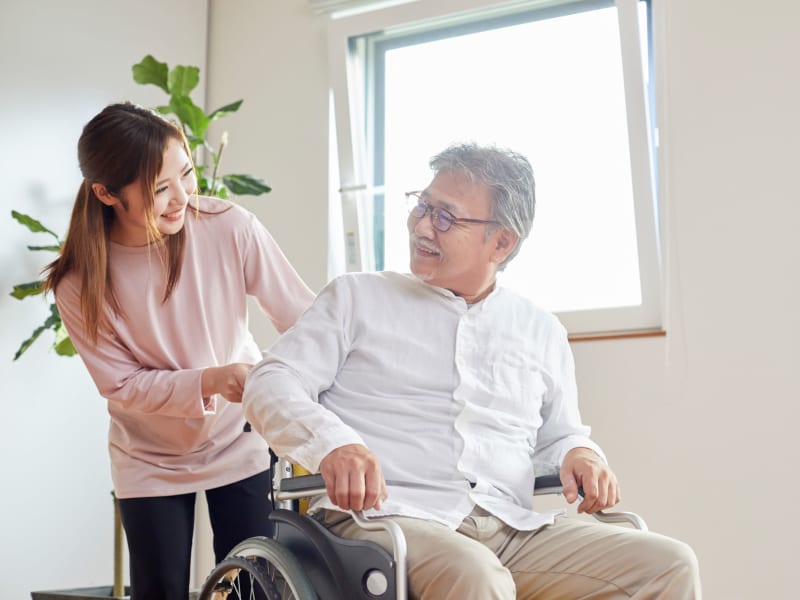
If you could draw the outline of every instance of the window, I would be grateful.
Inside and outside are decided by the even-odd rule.
[[[532,234],[500,280],[558,314],[572,334],[660,327],[660,273],[652,175],[653,147],[646,103],[649,65],[648,2],[624,1],[530,2],[512,12],[487,9],[422,17],[423,6],[402,6],[402,17],[363,33],[331,34],[347,48],[340,73],[346,74],[347,95],[335,92],[338,134],[347,125],[351,138],[340,144],[340,164],[352,162],[352,170],[343,169],[342,209],[351,216],[349,241],[354,246],[349,268],[407,270],[408,256],[404,191],[423,188],[432,178],[426,161],[452,142],[475,141],[514,148],[530,158],[537,181],[537,209]],[[345,107],[349,121],[340,119]]]

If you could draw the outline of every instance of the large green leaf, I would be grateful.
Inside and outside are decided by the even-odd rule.
[[[168,92],[174,96],[188,96],[191,91],[199,84],[199,68],[192,66],[184,66],[180,65],[175,67],[169,72],[168,81]]]
[[[23,342],[16,352],[13,358],[14,361],[18,360],[23,353],[31,346],[46,328],[44,325],[42,325],[35,329],[31,336]]]
[[[13,218],[26,227],[32,232],[36,233],[41,232],[47,233],[53,236],[57,240],[59,240],[58,235],[44,226],[41,222],[27,215],[20,213],[13,209],[11,212]]]
[[[13,290],[10,295],[20,300],[26,297],[41,294],[43,293],[43,281],[38,281],[14,285]]]
[[[51,328],[55,330],[61,323],[60,316],[54,303],[51,306],[51,314],[42,325],[36,328],[28,339],[23,342],[15,354],[13,360],[17,360],[36,340],[45,330]]]
[[[54,345],[55,353],[61,356],[73,356],[77,354],[77,351],[72,343],[71,339],[67,337],[60,342]]]
[[[209,195],[210,186],[210,182],[208,178],[204,177],[198,177],[197,180],[198,192],[202,195]]]
[[[58,324],[55,328],[55,334],[54,349],[57,354],[63,356],[72,356],[78,353],[75,348],[63,323],[59,320]]]
[[[177,115],[181,122],[190,128],[194,137],[200,138],[204,138],[210,121],[201,108],[195,105],[193,101],[187,96],[172,96],[170,102],[170,108],[173,113]]]
[[[169,93],[168,80],[168,68],[166,64],[158,61],[151,55],[146,55],[141,62],[132,67],[134,81],[140,84],[155,84],[167,93]]]
[[[195,136],[190,134],[186,136],[189,143],[190,149],[192,152],[198,147],[206,144],[205,138]]]
[[[267,183],[260,179],[250,175],[226,175],[222,178],[224,183],[232,193],[239,195],[258,195],[270,192],[271,188]]]
[[[215,110],[209,115],[209,119],[213,121],[218,118],[222,117],[237,111],[243,103],[243,100],[239,100],[222,107]]]

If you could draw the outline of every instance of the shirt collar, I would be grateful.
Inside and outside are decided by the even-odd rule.
[[[499,293],[501,287],[498,280],[496,278],[494,288],[488,295],[478,302],[471,305],[467,305],[462,296],[458,296],[448,289],[439,287],[428,283],[414,274],[415,273],[408,273],[405,275],[414,280],[443,297],[464,303],[468,308],[472,308],[485,305],[486,304]]]

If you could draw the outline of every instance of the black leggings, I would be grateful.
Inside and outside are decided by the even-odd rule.
[[[195,493],[173,496],[123,499],[119,501],[122,520],[125,529],[130,558],[131,600],[187,600],[189,591],[191,550],[194,525]],[[272,507],[268,498],[270,474],[266,471],[241,481],[206,491],[206,495],[213,534],[213,543],[216,562],[220,562],[237,543],[252,536],[271,536],[273,524],[267,519]]]

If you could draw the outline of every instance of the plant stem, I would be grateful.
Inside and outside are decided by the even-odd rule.
[[[220,141],[219,150],[216,154],[212,152],[212,157],[214,165],[211,182],[211,194],[215,196],[216,184],[216,180],[219,162],[220,162],[222,154],[228,142],[228,134],[226,130],[222,135]]]

